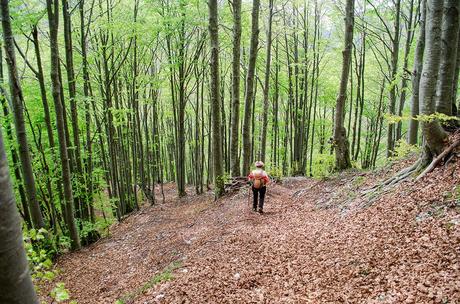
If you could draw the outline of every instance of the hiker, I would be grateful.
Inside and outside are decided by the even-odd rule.
[[[255,164],[256,169],[251,172],[248,177],[248,181],[250,182],[252,188],[253,196],[253,211],[256,212],[258,211],[261,215],[263,212],[264,200],[266,192],[266,186],[270,181],[267,173],[263,169],[265,164],[261,161],[257,161]],[[259,209],[257,211],[257,204]],[[258,198],[260,194],[260,199]]]

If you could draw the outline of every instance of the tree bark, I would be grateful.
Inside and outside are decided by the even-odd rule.
[[[411,0],[409,7],[409,14],[407,23],[405,47],[403,62],[403,73],[401,84],[401,91],[399,100],[398,111],[398,116],[402,117],[404,106],[405,106],[407,86],[407,78],[404,74],[408,67],[409,56],[414,35],[413,22],[414,0]],[[396,141],[400,140],[402,136],[402,121],[399,121],[397,125],[396,132]]]
[[[418,140],[418,133],[419,121],[415,119],[418,114],[419,116],[419,90],[421,74],[423,67],[423,60],[425,45],[425,41],[426,29],[425,25],[426,13],[426,0],[422,0],[421,5],[420,27],[420,31],[415,52],[414,64],[413,68],[411,81],[412,83],[411,113],[411,118],[409,123],[408,136],[408,143],[412,145],[416,145]]]
[[[401,0],[396,0],[395,7],[395,13],[394,34],[392,38],[391,64],[391,79],[390,90],[389,111],[390,115],[395,115],[396,99],[396,82],[398,67],[399,52],[400,28],[400,8]],[[387,157],[393,156],[395,145],[395,138],[394,134],[395,128],[395,123],[390,122],[388,126],[387,143]]]
[[[457,58],[457,53],[459,26],[459,7],[460,5],[458,0],[444,0],[444,10],[442,30],[442,36],[441,63],[440,63],[438,80],[436,90],[436,112],[442,113],[449,116],[452,115],[453,104],[452,99],[453,89],[452,91],[455,70]]]
[[[20,220],[17,209],[11,182],[1,128],[0,130],[0,229],[0,241],[2,248],[0,251],[0,283],[2,287],[0,290],[0,303],[23,304],[33,304],[38,303],[38,301],[28,268],[28,263],[23,245],[22,232]],[[8,4],[8,0],[2,0],[1,5],[2,13],[2,17],[8,16],[9,22]]]
[[[33,224],[35,228],[41,228],[45,226],[42,214],[36,194],[35,178],[33,172],[32,163],[25,125],[24,114],[24,99],[18,73],[15,55],[14,37],[12,32],[8,1],[2,0],[1,8],[2,18],[3,39],[4,43],[6,60],[8,68],[11,95],[15,124],[16,133],[19,149],[19,156],[21,161],[22,173],[25,187]]]
[[[436,86],[441,58],[441,34],[443,11],[443,0],[427,0],[426,38],[425,55],[424,57],[423,68],[421,75],[419,93],[422,104],[421,113],[428,116],[435,113],[435,100]],[[434,119],[422,121],[422,130],[426,141],[425,146],[430,155],[425,155],[424,159],[429,162],[433,156],[440,154],[444,146],[444,141],[447,135],[442,128],[438,120]]]
[[[272,26],[273,14],[274,0],[269,0],[269,10],[266,49],[267,54],[266,55],[265,75],[263,93],[264,97],[263,104],[262,132],[261,141],[261,161],[265,162],[266,155],[267,137],[268,120],[269,102],[269,96],[270,88],[269,90],[270,80],[271,54],[272,38]]]
[[[254,97],[254,89],[255,69],[258,50],[259,21],[260,0],[253,0],[251,37],[249,61],[247,74],[246,85],[245,108],[243,124],[243,166],[242,168],[243,172],[248,172],[250,168],[252,147],[251,146],[251,133],[255,130],[251,130],[252,109],[252,105]]]
[[[67,143],[66,139],[63,112],[63,106],[61,102],[61,85],[59,77],[59,60],[58,35],[59,5],[58,0],[46,0],[47,5],[48,19],[50,27],[50,44],[51,70],[52,92],[55,108],[59,145],[61,161],[62,181],[64,190],[65,208],[65,219],[71,240],[71,246],[74,251],[81,247],[78,233],[74,218],[74,210],[72,189],[70,168]]]
[[[346,5],[345,30],[345,44],[343,54],[342,71],[339,92],[336,102],[335,122],[334,133],[334,142],[336,155],[335,164],[336,170],[343,170],[351,167],[349,149],[349,145],[344,124],[344,111],[346,99],[348,79],[349,75],[352,44],[353,39],[354,19],[354,0],[347,0]]]
[[[220,133],[221,122],[219,80],[219,47],[218,24],[218,9],[217,0],[209,0],[208,4],[209,8],[209,26],[211,55],[211,62],[210,66],[211,70],[211,86],[210,90],[211,96],[212,133],[212,152],[213,162],[214,184],[214,190],[216,198],[220,197],[224,192],[223,165],[222,152],[221,131]]]

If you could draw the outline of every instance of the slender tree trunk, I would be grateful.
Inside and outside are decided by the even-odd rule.
[[[28,204],[25,190],[23,184],[20,170],[21,166],[20,161],[14,142],[12,123],[11,123],[9,106],[7,100],[6,92],[3,92],[4,84],[3,77],[4,79],[3,66],[3,53],[1,45],[0,48],[0,86],[2,93],[0,97],[0,101],[2,106],[4,118],[6,122],[6,126],[4,125],[6,131],[7,137],[10,143],[10,149],[14,167],[13,168],[16,181],[23,211],[23,216],[26,223],[29,228],[33,228]]]
[[[63,107],[61,101],[61,85],[59,77],[59,59],[58,36],[59,4],[57,0],[47,0],[48,19],[50,27],[50,44],[51,66],[51,70],[52,92],[55,108],[58,136],[61,160],[62,180],[64,190],[65,208],[65,219],[72,243],[71,244],[72,249],[76,250],[80,248],[80,242],[78,233],[74,218],[74,210],[72,189],[70,168],[67,143],[65,133],[65,128],[63,112]]]
[[[345,44],[343,53],[342,72],[339,93],[336,103],[335,123],[334,132],[334,139],[336,158],[335,166],[337,170],[343,170],[351,167],[349,149],[349,145],[346,134],[346,130],[344,126],[344,116],[345,112],[344,110],[346,101],[347,87],[350,68],[351,54],[353,37],[354,19],[354,0],[347,0],[346,8],[345,29]]]
[[[25,125],[24,114],[24,100],[16,63],[14,41],[14,37],[12,32],[8,1],[2,0],[1,8],[2,18],[3,39],[4,43],[6,60],[8,68],[11,95],[15,124],[16,133],[19,149],[19,156],[21,161],[22,173],[24,180],[24,187],[25,187],[33,224],[35,228],[40,228],[45,226],[45,225],[36,194],[35,178],[33,172],[32,163]]]
[[[422,0],[421,5],[420,27],[420,31],[415,52],[414,64],[413,68],[411,81],[412,83],[411,113],[411,118],[409,123],[408,136],[408,143],[412,145],[417,144],[418,138],[418,133],[419,121],[415,119],[418,114],[419,116],[419,90],[421,74],[423,67],[423,56],[424,56],[426,28],[425,26],[426,12],[426,0]]]
[[[270,81],[271,53],[272,39],[272,24],[274,4],[274,0],[269,0],[269,9],[268,24],[266,48],[267,50],[265,70],[264,91],[263,93],[264,97],[263,115],[262,122],[261,151],[261,161],[265,162],[266,154],[266,149],[268,121],[269,103]]]
[[[409,15],[408,20],[406,25],[407,27],[407,35],[405,43],[405,47],[403,63],[403,75],[401,83],[401,90],[398,109],[398,116],[402,117],[404,106],[405,106],[407,86],[407,79],[405,76],[405,71],[407,70],[410,51],[411,51],[411,46],[413,39],[414,34],[413,23],[414,0],[410,0],[409,11]],[[400,140],[402,136],[402,121],[399,121],[397,125],[396,134],[396,141]]]
[[[452,98],[453,110],[454,110],[452,114],[458,116],[459,116],[460,101],[457,107],[456,105],[457,99],[457,93],[459,76],[460,68],[460,29],[459,31],[459,35],[457,49],[457,57],[455,69],[454,76],[452,91]]]
[[[218,24],[218,9],[217,0],[211,0],[208,2],[209,10],[209,26],[211,55],[211,62],[210,66],[211,70],[211,89],[210,87],[211,101],[212,129],[212,152],[213,162],[214,184],[214,189],[216,198],[220,197],[224,192],[222,148],[220,127],[221,123],[219,80],[219,47]]]
[[[396,105],[396,80],[398,68],[399,51],[400,31],[400,8],[401,0],[396,0],[395,5],[395,14],[394,33],[392,39],[391,64],[391,79],[389,107],[389,114],[394,116]],[[395,145],[395,138],[394,134],[395,128],[395,123],[390,122],[388,126],[387,143],[387,157],[392,156],[394,151]]]
[[[92,176],[93,164],[93,156],[91,133],[91,124],[90,105],[91,103],[90,84],[87,54],[87,44],[86,29],[84,7],[85,9],[85,0],[81,0],[79,5],[80,21],[80,45],[81,43],[82,61],[83,87],[83,92],[85,99],[85,112],[86,134],[86,153],[85,166],[86,196],[86,202],[89,206],[89,215],[91,222],[95,223],[95,217],[93,203],[93,180]]]
[[[252,147],[251,146],[251,133],[255,130],[251,130],[252,106],[253,100],[255,96],[254,92],[255,78],[255,71],[258,48],[259,24],[259,20],[260,0],[253,0],[251,37],[249,61],[246,81],[245,108],[243,124],[243,168],[242,166],[243,172],[248,172],[250,168]]]

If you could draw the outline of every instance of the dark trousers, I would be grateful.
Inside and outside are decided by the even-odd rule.
[[[253,208],[256,209],[258,204],[260,210],[262,210],[264,205],[264,200],[266,192],[266,186],[263,187],[259,189],[252,187],[253,195]],[[259,198],[259,194],[260,196],[260,201]]]

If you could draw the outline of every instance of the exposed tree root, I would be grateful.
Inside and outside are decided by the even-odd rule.
[[[414,164],[409,167],[405,168],[401,170],[393,176],[383,182],[376,185],[366,190],[361,192],[366,199],[372,202],[377,196],[377,194],[385,193],[392,189],[393,187],[406,180],[418,172],[422,172],[413,180],[418,181],[429,173],[433,171],[442,161],[448,162],[452,159],[454,150],[460,146],[460,139],[457,139],[441,153],[428,164],[424,157],[418,159]]]
[[[411,166],[403,169],[398,172],[393,176],[389,178],[383,182],[376,185],[362,192],[364,194],[367,196],[368,194],[372,194],[375,192],[384,190],[391,187],[396,184],[400,182],[401,182],[409,177],[415,172],[418,170],[422,163],[422,159],[419,159]]]
[[[425,175],[434,170],[434,169],[441,161],[445,159],[448,160],[451,155],[451,154],[456,147],[460,146],[460,139],[458,139],[455,141],[447,148],[435,158],[415,180],[416,181],[417,181],[424,177]]]

